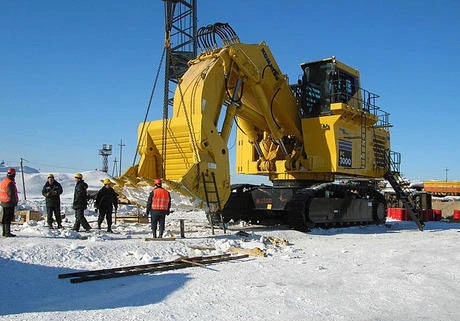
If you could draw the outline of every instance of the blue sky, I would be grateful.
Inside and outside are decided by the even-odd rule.
[[[115,156],[119,162],[119,144],[123,139],[123,171],[133,163],[137,140],[137,127],[144,117],[155,74],[159,66],[164,41],[164,9],[162,0],[115,1],[2,0],[0,4],[0,104],[2,115],[0,130],[0,160],[11,166],[18,165],[20,157],[26,160],[25,164],[44,171],[57,172],[74,172],[102,168],[102,160],[97,151],[105,144],[113,144],[113,155],[109,159],[109,175],[113,170]],[[217,22],[227,22],[234,28],[242,42],[251,43],[267,41],[283,73],[294,83],[300,75],[299,63],[335,56],[341,61],[360,70],[362,87],[380,95],[377,104],[390,113],[392,149],[402,153],[401,173],[408,178],[420,180],[444,180],[447,172],[449,180],[460,180],[460,120],[458,105],[460,70],[458,59],[460,51],[460,2],[452,0],[428,1],[320,1],[282,0],[260,1],[251,0],[211,1],[198,0],[198,27]],[[157,88],[148,120],[162,119],[162,79]]]

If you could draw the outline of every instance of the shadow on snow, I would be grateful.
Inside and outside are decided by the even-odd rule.
[[[426,222],[423,231],[419,231],[415,223],[411,221],[387,221],[385,224],[377,225],[351,226],[353,227],[323,229],[317,227],[306,234],[321,235],[353,234],[374,234],[397,233],[404,231],[411,231],[423,233],[428,233],[447,230],[456,230],[460,229],[460,223],[451,223],[440,221],[432,221]]]
[[[344,227],[338,227],[322,228],[316,227],[307,232],[298,232],[307,235],[326,235],[324,236],[342,234],[374,234],[397,233],[404,231],[409,231],[420,232],[416,224],[411,221],[388,221],[384,224],[374,225],[360,225]],[[227,230],[227,234],[209,237],[222,238],[228,237],[228,234],[234,234],[239,230],[249,232],[263,232],[263,233],[289,230],[288,226],[282,225],[273,226],[251,225],[247,225],[243,227],[239,227],[236,225],[231,227]],[[430,221],[425,223],[423,232],[434,232],[446,230],[456,230],[460,229],[460,223],[451,223],[443,221]]]
[[[190,278],[187,273],[147,274],[73,284],[67,279],[58,279],[58,274],[75,272],[75,270],[30,264],[0,258],[0,266],[4,276],[0,290],[0,315],[39,312],[72,311],[107,309],[126,307],[143,306],[160,302],[168,296],[182,287]],[[9,276],[21,276],[17,278]],[[17,304],[9,304],[13,301]]]

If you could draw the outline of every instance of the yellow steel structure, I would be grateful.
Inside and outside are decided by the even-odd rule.
[[[331,115],[309,118],[305,118],[301,120],[305,153],[308,157],[297,159],[299,164],[290,170],[286,170],[286,163],[283,156],[279,151],[279,146],[274,144],[270,139],[261,144],[265,146],[266,161],[272,163],[266,168],[272,168],[268,172],[259,166],[260,160],[254,150],[253,145],[249,143],[243,132],[238,129],[237,148],[237,164],[236,169],[237,173],[246,174],[268,175],[270,180],[302,180],[333,181],[336,174],[348,176],[365,177],[373,178],[382,177],[386,170],[385,166],[376,166],[379,161],[383,164],[382,156],[383,151],[389,150],[389,131],[375,126],[378,118],[371,114],[362,114],[361,108],[355,108],[343,103],[331,104]],[[341,157],[339,145],[339,141],[346,141],[350,143],[352,152],[351,163],[348,167],[339,166]],[[366,166],[360,167],[359,163],[361,156],[360,150],[362,121],[366,121],[366,142],[365,146]],[[381,144],[376,147],[377,141]]]
[[[120,180],[135,182],[140,178],[151,180],[161,176],[170,186],[205,201],[205,191],[203,187],[203,178],[214,176],[222,208],[230,194],[230,178],[228,143],[233,123],[237,123],[236,172],[244,174],[267,175],[271,181],[333,181],[336,174],[367,177],[382,177],[386,170],[379,155],[383,151],[389,149],[389,134],[387,130],[376,125],[378,117],[363,108],[360,90],[347,101],[329,103],[329,112],[309,117],[300,117],[299,102],[289,85],[288,77],[281,72],[268,46],[263,42],[259,44],[244,44],[235,41],[220,48],[204,52],[189,63],[189,69],[180,80],[175,92],[172,118],[165,120],[157,120],[139,125],[138,134],[140,141],[138,152],[141,156],[139,164],[129,169]],[[332,58],[327,63],[359,80],[359,72]],[[165,169],[161,153],[163,142],[166,142]],[[164,125],[166,129],[166,137],[162,137]]]

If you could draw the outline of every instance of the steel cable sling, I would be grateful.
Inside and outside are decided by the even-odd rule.
[[[134,166],[136,162],[137,155],[141,141],[142,141],[144,134],[148,128],[148,125],[146,129],[145,126],[149,112],[156,87],[162,63],[165,55],[166,49],[167,48],[163,48],[163,50],[159,65],[151,92],[148,104],[146,113],[144,119],[141,131],[141,133],[138,140],[136,150],[134,157],[132,166]]]

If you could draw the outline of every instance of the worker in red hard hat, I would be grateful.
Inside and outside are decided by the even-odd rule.
[[[11,233],[11,223],[14,218],[14,210],[18,203],[18,196],[17,189],[15,181],[16,171],[14,168],[8,168],[6,177],[0,183],[0,203],[3,209],[2,226],[2,235],[6,237],[12,237],[17,236]]]
[[[162,180],[158,178],[154,179],[154,183],[155,187],[149,195],[147,204],[147,208],[146,215],[150,214],[151,222],[151,227],[154,238],[157,238],[157,227],[158,229],[158,238],[162,238],[165,227],[165,217],[170,213],[171,201],[170,193],[162,187]]]

